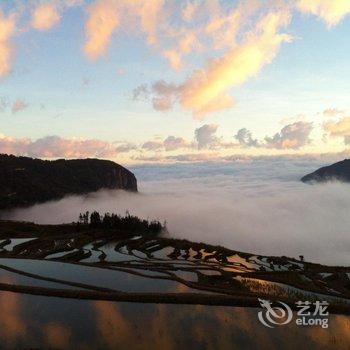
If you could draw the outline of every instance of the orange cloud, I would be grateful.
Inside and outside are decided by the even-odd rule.
[[[116,31],[121,25],[129,30],[135,30],[146,34],[147,43],[153,45],[157,43],[157,38],[159,27],[159,23],[162,16],[162,9],[164,4],[164,0],[137,0],[132,1],[122,0],[118,1],[114,0],[97,0],[87,8],[88,15],[88,19],[85,25],[85,31],[87,39],[84,48],[85,53],[90,59],[95,60],[105,53],[107,49],[114,31]]]
[[[168,23],[164,35],[172,39],[171,47],[163,51],[163,56],[167,58],[172,68],[178,70],[184,66],[183,61],[185,56],[195,51],[201,52],[210,50],[210,52],[231,49],[236,45],[236,38],[240,32],[244,31],[245,27],[249,25],[250,19],[257,11],[261,5],[261,2],[255,0],[245,1],[238,1],[228,5],[215,0],[205,0],[207,1],[189,2],[182,8],[181,12],[183,23],[174,27]]]
[[[177,100],[185,110],[191,111],[195,119],[202,119],[206,114],[226,109],[232,107],[234,103],[234,99],[227,93],[233,88],[243,84],[249,79],[255,76],[264,66],[272,62],[283,42],[289,42],[292,40],[291,36],[277,32],[280,28],[288,25],[290,21],[290,16],[288,10],[280,10],[265,15],[257,24],[255,29],[245,34],[243,42],[231,49],[225,54],[222,57],[210,60],[205,68],[196,71],[182,85],[177,85],[169,84],[163,81],[155,83],[152,88],[154,94],[153,103],[155,109],[162,110],[170,109]],[[178,65],[179,61],[176,57],[175,63]],[[156,108],[160,105],[163,108]]]
[[[87,9],[88,15],[88,19],[85,25],[85,32],[87,39],[84,48],[85,53],[90,59],[95,60],[106,52],[113,33],[119,25],[119,13],[115,1],[111,0],[99,0],[90,5]]]
[[[175,70],[180,70],[183,66],[183,56],[187,55],[196,49],[198,49],[202,46],[199,40],[199,30],[185,29],[179,37],[179,39],[175,41],[173,48],[169,49],[163,50],[162,55],[168,60],[171,67]]]
[[[299,0],[297,3],[297,7],[301,12],[315,15],[319,17],[330,27],[337,25],[344,17],[350,13],[350,2],[347,0]]]
[[[324,130],[329,133],[330,136],[335,137],[343,137],[344,139],[344,143],[349,145],[350,141],[350,117],[346,117],[338,121],[329,121],[325,123],[324,124]]]
[[[0,9],[0,77],[5,75],[9,73],[11,69],[12,58],[13,54],[13,49],[12,45],[10,41],[11,37],[15,34],[15,15],[13,14],[6,17]]]
[[[260,71],[262,67],[271,62],[277,53],[279,48],[282,43],[291,40],[290,35],[278,33],[278,29],[282,26],[286,26],[290,20],[289,14],[284,12],[275,12],[267,15],[258,23],[255,31],[247,34],[245,42],[218,59],[211,60],[204,70],[196,71],[184,85],[182,94],[180,98],[181,105],[186,109],[192,111],[195,118],[202,118],[205,114],[219,110],[225,109],[233,105],[233,99],[225,93],[230,89],[241,85]]]
[[[136,1],[135,13],[139,16],[142,30],[146,33],[147,38],[147,42],[152,45],[157,42],[157,35],[160,18],[162,17],[162,11],[164,4],[164,0],[148,0],[144,1]]]
[[[172,50],[167,50],[163,51],[163,56],[168,60],[171,67],[175,70],[179,70],[182,66],[182,59],[181,54],[178,50],[174,49],[170,49]]]
[[[60,15],[56,6],[52,3],[48,3],[46,4],[42,4],[36,7],[32,13],[32,17],[31,26],[36,29],[42,31],[48,30],[50,29],[59,23],[60,19]]]

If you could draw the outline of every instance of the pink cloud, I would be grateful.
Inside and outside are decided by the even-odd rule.
[[[116,148],[109,142],[93,139],[68,139],[57,136],[49,136],[33,140],[26,138],[16,138],[0,135],[0,153],[31,156],[31,157],[54,158],[64,157],[65,158],[75,158],[98,157],[104,158],[116,156],[117,154]]]

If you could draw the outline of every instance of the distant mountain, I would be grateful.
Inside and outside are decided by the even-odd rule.
[[[334,180],[344,182],[350,182],[350,159],[346,159],[336,163],[329,166],[323,167],[301,178],[301,181],[306,182],[325,182]]]
[[[59,160],[51,161],[0,154],[0,209],[5,209],[14,207],[31,205],[32,204],[60,198],[68,194],[81,194],[96,191],[103,188],[112,189],[122,189],[132,191],[137,191],[137,181],[133,173],[118,164],[111,161],[95,159]]]

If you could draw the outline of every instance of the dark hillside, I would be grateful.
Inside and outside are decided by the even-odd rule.
[[[137,191],[137,181],[133,173],[118,164],[108,160],[90,159],[65,160],[63,159],[51,161],[6,155],[0,155],[0,209],[4,209],[28,205],[40,202],[61,198],[68,194],[81,194],[96,191],[103,188],[112,189],[122,189],[130,191]]]

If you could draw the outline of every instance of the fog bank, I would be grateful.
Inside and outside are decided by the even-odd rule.
[[[223,245],[233,249],[267,255],[284,255],[297,257],[301,254],[305,256],[306,260],[328,264],[350,265],[350,214],[350,185],[337,183],[322,185],[307,185],[298,181],[300,177],[322,164],[308,159],[289,160],[283,159],[263,160],[245,162],[152,166],[140,166],[133,169],[139,181],[140,193],[129,193],[122,191],[102,191],[84,196],[70,196],[60,200],[13,211],[6,214],[6,218],[44,223],[59,223],[76,221],[80,212],[96,210],[123,213],[127,210],[139,216],[166,220],[170,235],[174,237]]]

